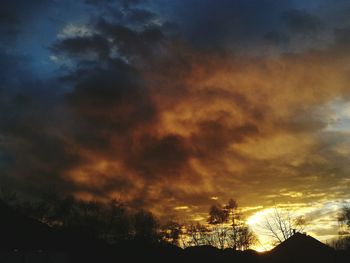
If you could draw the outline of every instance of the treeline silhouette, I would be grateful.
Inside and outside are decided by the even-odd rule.
[[[4,201],[8,204],[15,210],[29,217],[37,220],[49,226],[54,229],[65,230],[82,234],[105,241],[110,244],[114,244],[126,240],[137,240],[145,242],[156,242],[161,241],[162,237],[161,226],[158,221],[152,213],[142,209],[132,209],[126,206],[123,202],[113,199],[108,202],[88,201],[78,200],[71,196],[61,197],[53,192],[40,199],[28,201],[24,201],[14,197]]]
[[[331,242],[330,243],[331,246],[338,250],[350,250],[350,206],[344,205],[346,206],[343,206],[338,216],[339,232],[338,231],[339,237]]]
[[[257,240],[257,238],[245,223],[241,212],[239,212],[237,203],[232,198],[226,205],[215,204],[210,207],[208,214],[208,218],[206,223],[195,222],[181,223],[171,220],[165,222],[161,222],[150,212],[143,209],[136,209],[128,206],[119,200],[113,199],[107,202],[89,201],[78,200],[71,196],[62,197],[54,193],[47,193],[43,198],[35,200],[21,200],[14,195],[7,195],[4,201],[9,204],[12,208],[29,217],[39,221],[55,229],[73,232],[101,240],[109,244],[116,244],[128,241],[134,241],[146,243],[167,243],[178,246],[183,248],[193,246],[202,246],[206,245],[216,247],[221,249],[230,248],[237,250],[245,250],[250,248]]]
[[[39,199],[29,201],[18,198],[13,194],[2,195],[0,199],[0,262],[121,262],[165,262],[257,262],[267,263],[272,262],[347,262],[350,258],[350,251],[346,249],[337,251],[305,234],[299,233],[292,235],[271,251],[263,253],[259,253],[249,249],[257,240],[254,234],[245,223],[244,216],[240,211],[236,202],[232,199],[225,204],[214,204],[209,209],[206,222],[189,223],[183,224],[173,221],[161,222],[149,211],[133,208],[118,200],[111,200],[107,202],[87,201],[78,200],[70,196],[63,197],[52,192]],[[350,213],[344,208],[343,215],[344,229],[350,229]]]

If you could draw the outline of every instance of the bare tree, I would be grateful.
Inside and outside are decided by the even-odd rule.
[[[338,236],[338,237],[334,239],[327,243],[330,247],[332,247],[336,250],[345,250],[349,248],[350,246],[350,238],[345,236]]]
[[[266,235],[267,235],[274,239],[275,243],[277,244],[281,243],[285,240],[292,236],[295,232],[303,232],[306,225],[306,221],[304,217],[300,216],[296,217],[291,214],[289,210],[284,210],[275,208],[273,214],[266,218],[263,226],[262,227]]]
[[[230,210],[228,209],[228,205],[223,207],[222,207],[218,205],[212,205],[209,211],[208,223],[211,225],[211,230],[213,239],[216,244],[220,249],[224,249],[227,245],[227,241],[229,229],[227,225],[230,215]]]
[[[338,223],[339,225],[338,236],[336,239],[332,241],[330,245],[336,249],[340,250],[341,249],[346,249],[350,248],[350,206],[343,206],[338,216]]]
[[[237,202],[231,198],[225,207],[228,212],[231,222],[231,226],[228,234],[228,238],[227,242],[228,246],[236,250],[244,250],[249,249],[252,245],[256,243],[257,239],[255,235],[248,226],[244,222],[242,213],[239,211]]]
[[[158,240],[159,236],[157,232],[158,228],[158,223],[156,219],[152,213],[144,210],[139,210],[134,216],[134,222],[133,226],[134,230],[134,238],[137,240],[149,242],[153,242]]]
[[[340,225],[340,231],[344,231],[346,235],[347,234],[349,233],[350,225],[350,206],[343,206],[340,213],[338,217],[339,227]]]
[[[211,229],[212,235],[212,239],[215,244],[218,248],[223,249],[228,246],[227,242],[229,237],[229,229],[226,227],[222,225],[213,225]]]
[[[127,209],[124,204],[120,201],[116,199],[111,199],[106,207],[104,215],[106,222],[103,235],[104,239],[112,243],[118,242],[118,240],[125,240],[130,238],[131,228],[132,228],[130,220],[130,216],[128,213]]]
[[[186,246],[193,246],[210,245],[214,245],[212,238],[212,233],[210,229],[206,226],[198,222],[195,224],[189,224],[186,228],[186,234],[189,240],[188,241]]]
[[[257,240],[255,235],[245,223],[243,219],[242,213],[238,209],[238,205],[236,201],[231,198],[225,206],[214,205],[210,208],[208,222],[211,225],[212,239],[216,246],[223,250],[226,247],[230,247],[236,250],[243,250],[247,249],[253,245]]]
[[[162,239],[167,242],[168,242],[174,245],[179,245],[179,241],[182,234],[183,229],[183,225],[174,221],[170,221],[168,222],[162,226],[161,230],[162,232]]]
[[[257,242],[257,238],[253,232],[251,230],[246,224],[242,223],[243,224],[237,225],[232,229],[232,235],[233,235],[231,239],[231,247],[237,250],[246,250],[248,249]]]

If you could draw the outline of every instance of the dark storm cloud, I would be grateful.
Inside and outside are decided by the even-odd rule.
[[[125,133],[137,128],[137,125],[151,121],[154,117],[155,111],[146,91],[138,79],[137,72],[119,60],[119,63],[114,62],[115,65],[110,65],[109,70],[103,69],[93,68],[89,70],[78,72],[83,75],[76,77],[74,91],[66,95],[68,103],[74,113],[75,118],[79,118],[81,125],[86,129],[92,133],[96,130],[117,131],[115,132]],[[92,138],[88,137],[86,143],[93,142]],[[97,136],[99,131],[96,131]]]
[[[50,1],[32,0],[34,1],[19,0],[13,1],[5,0],[0,2],[0,39],[7,38],[18,34],[21,30],[24,25],[26,20],[30,20],[34,16],[39,13],[50,5]]]
[[[0,129],[0,134],[4,139],[4,143],[0,145],[0,150],[6,153],[7,157],[3,164],[1,183],[4,186],[20,192],[39,193],[50,187],[65,184],[60,175],[66,169],[78,160],[75,155],[66,149],[64,141],[59,133],[58,123],[52,122],[55,117],[55,112],[56,98],[43,95],[44,90],[40,90],[39,86],[48,85],[38,81],[31,83],[27,79],[26,85],[27,91],[18,91],[11,94],[3,92],[0,101],[1,120]],[[41,99],[45,98],[46,102]]]
[[[129,9],[127,15],[127,19],[134,22],[142,23],[146,23],[151,20],[157,17],[156,14],[148,10],[136,8],[132,8],[134,9]]]
[[[124,24],[127,24],[135,26],[139,26],[143,27],[148,24],[152,24],[154,19],[158,18],[158,15],[150,8],[145,9],[145,4],[149,1],[143,0],[122,0],[118,1],[108,0],[86,0],[85,3],[89,5],[95,5],[98,7],[105,7],[105,13],[109,16],[114,20]],[[103,16],[106,17],[106,15]]]
[[[64,184],[60,174],[78,159],[66,150],[62,137],[58,131],[59,124],[55,122],[60,120],[54,115],[58,114],[58,91],[56,81],[51,79],[44,80],[33,72],[31,65],[34,59],[17,48],[18,44],[22,41],[21,36],[27,28],[25,27],[36,15],[50,6],[50,1],[2,1],[0,5],[0,82],[0,133],[1,171],[0,182],[3,187],[8,187],[10,191],[17,191],[23,193],[39,194],[50,187]],[[48,90],[49,86],[54,90]]]
[[[113,2],[113,0],[85,0],[84,2],[88,4],[94,5],[107,4]]]
[[[160,27],[151,25],[147,26],[141,30],[135,30],[125,25],[108,21],[101,17],[97,22],[95,29],[99,32],[91,36],[80,36],[64,39],[50,47],[52,51],[58,54],[63,53],[73,56],[77,56],[86,55],[87,58],[92,53],[97,54],[100,58],[108,60],[116,57],[126,57],[129,59],[137,58],[138,59],[152,59],[152,56],[156,56],[162,45],[162,41],[164,37]]]
[[[19,32],[20,28],[20,17],[18,13],[17,14],[16,9],[11,2],[13,1],[5,1],[0,4],[0,30],[1,36],[5,36],[8,37],[12,35],[14,35]]]
[[[72,139],[79,152],[89,151],[93,159],[123,163],[123,168],[101,172],[99,167],[85,170],[78,163],[70,178],[78,191],[85,191],[98,195],[107,195],[115,191],[121,192],[138,191],[128,200],[138,203],[141,199],[143,205],[152,205],[152,200],[170,195],[177,200],[190,200],[195,197],[204,203],[212,193],[225,195],[233,182],[250,192],[253,185],[244,185],[239,178],[231,178],[232,171],[227,159],[231,162],[237,161],[237,165],[256,165],[254,172],[258,176],[279,173],[282,166],[289,167],[287,175],[301,172],[284,160],[272,170],[270,161],[259,161],[259,157],[230,150],[235,145],[243,145],[250,140],[260,140],[269,133],[292,133],[296,135],[321,129],[325,124],[309,121],[313,119],[306,108],[305,112],[297,113],[300,107],[296,101],[303,99],[305,104],[318,104],[308,92],[312,93],[312,89],[306,91],[301,98],[293,88],[295,84],[293,78],[304,84],[303,76],[305,59],[302,55],[287,57],[283,61],[291,79],[286,79],[281,73],[278,65],[269,66],[263,61],[246,62],[247,69],[239,67],[232,61],[204,53],[197,54],[192,50],[190,56],[187,49],[180,49],[183,57],[179,56],[162,43],[164,38],[145,38],[142,33],[128,27],[110,22],[103,21],[96,25],[100,38],[110,39],[110,49],[117,48],[120,52],[118,57],[110,56],[90,64],[87,68],[81,68],[66,77],[75,88],[66,95],[67,104],[74,117],[76,132]],[[182,121],[193,131],[188,135],[181,135],[181,130],[176,129],[168,131],[166,125],[161,123],[163,114],[168,111],[176,119],[188,115],[194,117]],[[149,64],[138,64],[133,61],[145,61],[150,52],[144,52],[142,44],[151,49],[160,45],[165,49],[165,60],[159,77],[159,65],[148,59]],[[270,81],[276,78],[277,83],[283,79],[282,92],[275,94],[270,89]],[[186,189],[192,180],[196,182],[201,193],[192,193],[193,189]],[[207,175],[202,178],[193,166],[193,159],[200,163],[200,169]],[[229,87],[225,80],[228,76],[233,79],[240,79],[239,83]],[[78,175],[81,168],[89,183],[81,183]],[[57,43],[55,47],[61,47],[61,52],[70,54],[71,50]],[[268,102],[271,96],[282,96],[274,102]],[[166,182],[174,184],[170,189],[164,190]],[[273,188],[281,187],[281,182],[275,180]],[[311,56],[311,64],[322,65],[314,62],[319,60]],[[317,70],[312,68],[307,72],[313,76]],[[160,87],[147,84],[149,79]],[[316,166],[306,164],[312,172]],[[207,179],[211,188],[204,187]],[[89,43],[90,37],[80,39]],[[136,39],[143,39],[136,44],[132,42]],[[176,107],[184,111],[176,113]],[[305,118],[293,118],[303,114]],[[139,179],[142,186],[136,186]],[[78,63],[83,58],[77,56]],[[280,111],[270,111],[276,108]],[[281,106],[278,102],[284,101]],[[210,84],[211,77],[214,82]],[[317,83],[323,82],[317,79]]]
[[[267,41],[268,43],[273,45],[280,46],[286,44],[288,44],[290,40],[290,37],[287,35],[283,33],[279,32],[267,32],[263,37],[263,39]]]
[[[350,4],[345,1],[336,1],[331,5],[325,0],[307,2],[303,1],[289,1],[251,0],[247,1],[239,0],[231,1],[227,0],[217,1],[209,1],[190,0],[185,2],[174,0],[163,6],[162,1],[154,1],[157,10],[166,17],[170,17],[176,25],[182,36],[197,46],[209,48],[218,52],[227,51],[240,53],[244,52],[258,54],[265,54],[266,48],[272,46],[274,53],[285,52],[299,52],[308,48],[324,48],[329,42],[332,37],[329,32],[336,28],[342,27],[348,23],[346,18],[350,8]]]
[[[77,148],[90,150],[93,154],[122,161],[129,173],[135,173],[144,181],[153,181],[157,178],[180,176],[180,172],[186,164],[188,157],[187,149],[184,141],[181,137],[168,135],[164,137],[155,136],[148,126],[153,126],[157,117],[157,111],[150,96],[150,92],[143,82],[140,68],[144,66],[132,63],[135,61],[146,61],[162,43],[163,37],[161,31],[157,28],[146,28],[140,31],[134,30],[129,27],[103,19],[98,19],[96,25],[97,35],[90,37],[84,37],[64,39],[54,45],[52,49],[56,54],[67,54],[75,57],[79,68],[74,72],[68,74],[62,79],[74,85],[74,89],[65,96],[67,105],[72,113],[76,129],[73,139]],[[98,182],[93,193],[102,192],[108,194],[110,189],[116,191],[132,187],[127,174],[123,180],[117,178],[115,182],[121,182],[121,187],[112,187],[114,180],[105,176],[100,172],[92,170],[88,172],[92,182]],[[99,61],[91,62],[86,65],[84,56],[74,56],[86,53],[92,51],[98,54],[104,54]],[[92,186],[84,185],[79,190],[91,192]],[[113,54],[112,49],[117,49],[118,54]],[[108,43],[108,45],[102,45],[98,43]]]
[[[0,12],[0,25],[5,26],[11,27],[12,26],[18,23],[18,17],[12,12],[11,12],[6,8],[2,8]]]
[[[87,10],[93,10],[92,19],[88,13],[83,21],[67,20],[67,27],[80,30],[57,33],[58,37],[49,47],[54,61],[70,61],[74,66],[62,68],[55,74],[57,78],[44,81],[27,69],[25,57],[7,52],[0,53],[0,153],[1,181],[18,189],[32,193],[55,186],[58,190],[84,198],[107,198],[119,195],[132,204],[166,212],[179,205],[193,206],[193,211],[203,212],[212,196],[241,198],[245,204],[251,205],[258,200],[268,203],[268,195],[286,187],[296,190],[327,189],[326,182],[331,181],[329,173],[338,173],[339,183],[347,176],[347,168],[341,169],[348,158],[345,154],[321,150],[332,146],[321,142],[332,139],[317,137],[328,125],[327,114],[314,114],[334,99],[347,95],[346,54],[342,48],[331,46],[324,50],[311,52],[297,49],[298,54],[284,54],[288,47],[276,57],[260,56],[255,59],[242,52],[252,47],[258,54],[265,42],[272,43],[276,46],[287,46],[295,40],[297,48],[301,41],[295,35],[320,34],[326,26],[322,15],[293,5],[291,1],[253,0],[243,1],[168,1],[166,6],[163,1],[106,1],[89,0]],[[13,20],[5,16],[3,21],[23,28],[25,24],[18,23],[24,16],[15,15]],[[341,44],[347,33],[345,25],[343,30],[333,31],[338,37],[336,41]],[[176,26],[177,34],[167,34],[167,19]]]
[[[322,28],[322,24],[319,18],[315,15],[310,14],[304,11],[301,11],[296,9],[292,9],[287,11],[282,15],[282,19],[290,29],[291,31],[296,32],[307,34],[308,33],[315,33]]]
[[[74,56],[75,55],[87,55],[92,52],[97,54],[102,58],[108,57],[110,50],[109,43],[105,38],[95,35],[96,36],[86,37],[69,38],[63,40],[52,47],[52,50],[57,53],[64,52]]]
[[[101,18],[98,23],[97,27],[107,38],[111,38],[113,43],[118,49],[118,50],[122,55],[130,57],[138,56],[140,58],[144,58],[151,59],[151,56],[156,54],[158,50],[161,46],[163,38],[163,34],[161,30],[158,26],[153,26],[147,27],[139,31],[134,30],[126,26],[111,23]]]
[[[189,157],[191,155],[191,151],[186,144],[186,140],[177,135],[168,135],[162,138],[153,138],[147,135],[146,135],[140,139],[140,145],[136,147],[136,151],[128,153],[126,163],[132,169],[136,169],[138,173],[142,174],[149,180],[153,180],[155,179],[160,180],[163,178],[179,177],[183,176],[183,169],[186,165]]]
[[[199,123],[200,132],[193,136],[193,145],[197,147],[198,153],[200,155],[215,155],[224,151],[228,148],[231,143],[238,143],[244,141],[245,138],[253,136],[258,134],[258,127],[253,124],[248,123],[241,126],[237,125],[231,127],[224,121],[219,119],[215,121],[204,121]]]
[[[350,42],[350,35],[349,37],[350,30],[350,26],[346,27],[344,27],[335,29],[334,31],[335,43],[340,46],[346,47]]]
[[[120,0],[120,2],[124,8],[128,8],[132,6],[144,3],[146,3],[150,0]]]
[[[196,0],[190,0],[185,3],[181,1],[174,1],[169,4],[169,9],[163,8],[176,18],[182,32],[186,34],[193,42],[201,46],[208,47],[227,47],[230,45],[236,48],[240,47],[241,45],[250,41],[258,39],[265,34],[267,29],[274,29],[278,28],[278,21],[282,12],[286,10],[290,4],[290,1],[274,1],[266,0],[234,1],[224,0],[219,2],[207,0],[202,1]]]
[[[24,73],[24,69],[19,66],[18,61],[21,60],[25,60],[25,58],[11,54],[0,49],[0,66],[2,70],[0,72],[0,78],[1,82],[0,87],[6,90],[2,91],[4,92],[8,92],[7,91],[8,86],[13,88],[18,85],[19,79]]]

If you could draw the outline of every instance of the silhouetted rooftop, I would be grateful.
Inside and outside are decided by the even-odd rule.
[[[312,251],[319,251],[323,250],[328,251],[333,250],[332,248],[316,239],[306,234],[300,233],[298,232],[280,244],[275,247],[271,252],[282,252],[292,251],[290,252],[299,251],[305,251],[303,250]]]
[[[290,262],[310,262],[311,259],[313,263],[314,262],[332,262],[333,252],[333,248],[306,234],[300,233],[298,232],[293,235],[270,251],[270,255],[277,259],[277,261]]]

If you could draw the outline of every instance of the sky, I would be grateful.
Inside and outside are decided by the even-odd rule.
[[[181,221],[204,220],[210,204],[235,197],[253,229],[276,207],[287,208],[297,215],[304,215],[309,222],[306,231],[323,241],[329,240],[337,234],[337,214],[340,207],[350,200],[350,89],[349,85],[350,55],[350,2],[345,0],[284,0],[73,0],[3,0],[0,4],[0,184],[5,189],[10,189],[28,198],[37,197],[49,190],[87,200],[106,200],[116,197],[131,206],[148,209],[160,217],[171,217]]]

